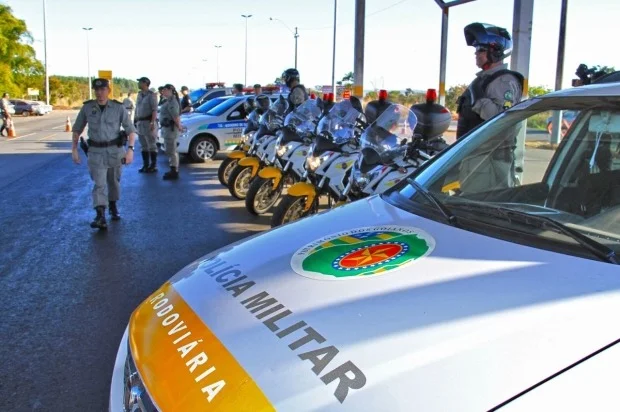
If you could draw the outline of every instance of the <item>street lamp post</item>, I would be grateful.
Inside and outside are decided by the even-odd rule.
[[[333,37],[333,52],[332,75],[332,92],[336,95],[335,77],[335,73],[336,51],[336,32],[337,26],[336,28],[337,20],[337,0],[334,0],[334,14]]]
[[[83,28],[86,32],[87,42],[87,46],[88,76],[88,83],[89,95],[89,99],[92,100],[92,93],[91,80],[90,63],[90,59],[89,38],[89,33],[92,29],[92,27]]]
[[[297,68],[297,58],[298,44],[298,40],[297,40],[299,36],[297,27],[295,27],[295,31],[293,33],[293,30],[289,27],[282,21],[276,18],[269,17],[271,21],[277,21],[287,28],[293,35],[295,40],[295,45],[294,66],[296,70]]]
[[[216,82],[219,83],[219,49],[223,46],[219,45],[215,45],[216,51]]]
[[[46,101],[47,106],[50,104],[49,81],[48,60],[47,53],[47,46],[46,23],[46,0],[43,0],[43,15],[44,37],[44,48],[45,70],[45,79]]]
[[[251,14],[249,15],[241,15],[245,20],[246,25],[245,26],[245,70],[244,83],[244,87],[247,86],[247,41],[248,23],[248,19],[253,16]]]

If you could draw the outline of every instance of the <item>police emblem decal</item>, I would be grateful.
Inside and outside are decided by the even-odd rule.
[[[360,228],[329,235],[308,244],[299,249],[293,256],[291,260],[291,266],[294,271],[303,276],[320,280],[330,280],[357,279],[382,275],[410,264],[428,255],[434,250],[435,240],[427,233],[419,229],[405,226],[386,225]]]

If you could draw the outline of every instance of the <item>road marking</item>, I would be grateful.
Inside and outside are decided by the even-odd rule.
[[[57,133],[52,133],[54,134],[49,135],[37,140],[38,141],[44,140],[44,139],[57,135]]]
[[[23,137],[27,137],[36,134],[34,133],[28,133],[30,134],[26,134],[21,136],[10,138],[9,138],[5,141],[9,142],[7,141],[12,141],[23,138]]]

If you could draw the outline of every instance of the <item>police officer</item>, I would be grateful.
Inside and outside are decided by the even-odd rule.
[[[464,31],[467,45],[475,47],[476,65],[483,70],[476,74],[476,78],[459,99],[457,111],[459,115],[457,130],[457,138],[461,137],[480,124],[517,103],[521,100],[523,90],[524,78],[520,73],[509,70],[503,60],[512,53],[512,43],[510,35],[506,29],[488,24],[478,23],[473,23],[465,27]]]
[[[105,214],[106,204],[113,220],[119,220],[120,216],[117,206],[117,202],[120,197],[120,189],[121,167],[122,163],[129,164],[133,161],[134,146],[136,131],[128,116],[127,112],[121,103],[115,100],[109,100],[109,80],[99,78],[92,81],[92,86],[95,91],[96,100],[86,101],[79,112],[72,129],[73,133],[72,158],[77,165],[81,163],[77,148],[79,137],[88,124],[88,166],[91,178],[94,183],[92,194],[96,217],[90,225],[92,228],[107,229]],[[124,139],[120,134],[121,125],[128,136],[128,151],[124,150]]]
[[[289,90],[288,98],[287,98],[289,105],[289,112],[294,110],[297,107],[303,103],[308,99],[308,94],[304,86],[300,82],[300,75],[297,69],[289,68],[282,73],[282,80],[286,85]]]
[[[139,173],[152,173],[157,171],[157,152],[156,139],[157,109],[157,97],[153,91],[149,90],[150,80],[145,77],[138,79],[140,91],[137,97],[135,119],[140,143],[143,162],[143,167],[139,169]]]
[[[180,120],[180,104],[178,94],[173,85],[167,84],[162,88],[162,93],[166,99],[160,110],[160,122],[166,149],[166,155],[169,157],[170,171],[165,173],[163,177],[164,180],[176,180],[179,176],[178,172],[179,158],[177,151],[177,144],[178,134],[182,127]]]
[[[181,92],[183,96],[181,100],[181,113],[190,113],[192,110],[192,103],[191,99],[189,95],[189,90],[187,86],[182,86],[181,88]]]

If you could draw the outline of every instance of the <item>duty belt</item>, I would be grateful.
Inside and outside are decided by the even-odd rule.
[[[152,117],[150,114],[149,116],[145,116],[136,118],[135,120],[138,121],[144,121],[149,120],[149,122],[152,118]]]
[[[91,140],[90,137],[87,141],[88,145],[90,146],[102,148],[113,146],[121,147],[122,145],[122,140],[120,137],[113,140],[104,142]]]

